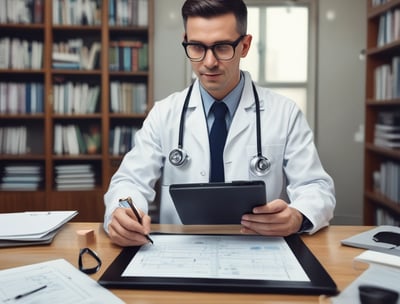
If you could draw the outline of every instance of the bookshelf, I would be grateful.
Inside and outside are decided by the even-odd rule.
[[[0,55],[0,73],[0,212],[11,212],[31,210],[79,210],[79,215],[73,220],[84,221],[102,221],[104,214],[103,196],[108,187],[111,176],[118,167],[124,153],[132,144],[132,135],[141,125],[153,102],[153,48],[154,0],[29,0],[2,1],[0,6]],[[110,85],[117,85],[117,91]]]
[[[400,74],[400,0],[368,0],[367,27],[366,72],[365,134],[364,183],[364,225],[381,225],[385,224],[400,225]]]

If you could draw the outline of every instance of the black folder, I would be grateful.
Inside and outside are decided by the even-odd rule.
[[[101,285],[109,288],[132,289],[161,290],[199,291],[210,292],[224,292],[257,293],[292,294],[334,295],[338,293],[336,285],[330,276],[297,234],[284,238],[308,277],[310,281],[293,281],[249,279],[230,279],[208,278],[187,278],[147,276],[122,276],[123,273],[140,248],[141,247],[125,247],[111,264],[98,281]],[[251,239],[253,237],[263,238],[262,236],[240,235],[240,237]],[[211,236],[218,237],[218,233]],[[159,235],[156,233],[151,235],[154,236]],[[153,245],[157,247],[157,242]]]

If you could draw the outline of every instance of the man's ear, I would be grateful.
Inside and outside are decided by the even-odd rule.
[[[243,58],[246,57],[249,51],[251,45],[252,37],[250,34],[248,34],[243,38],[242,42],[243,46],[241,53],[241,57]]]

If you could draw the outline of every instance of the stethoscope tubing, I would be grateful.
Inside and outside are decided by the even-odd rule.
[[[267,174],[271,166],[270,161],[262,154],[261,133],[260,103],[258,94],[254,83],[252,83],[252,87],[255,101],[256,109],[256,132],[257,154],[250,162],[250,168],[253,173],[258,176],[262,176]],[[179,128],[178,141],[178,147],[172,150],[169,155],[169,160],[172,165],[177,166],[182,166],[187,162],[188,156],[186,152],[183,148],[183,144],[184,124],[188,105],[191,95],[194,84],[193,82],[189,88],[185,99],[181,113]]]

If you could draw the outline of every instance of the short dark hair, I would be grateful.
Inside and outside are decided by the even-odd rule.
[[[237,30],[240,35],[247,35],[247,7],[243,0],[186,0],[182,7],[181,11],[183,19],[185,31],[186,31],[187,21],[188,17],[201,17],[208,18],[215,17],[226,14],[231,13],[235,15],[237,26]]]

